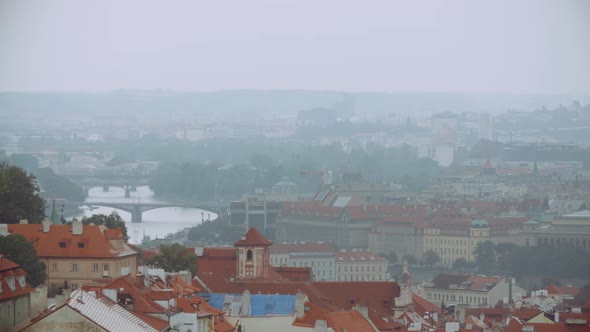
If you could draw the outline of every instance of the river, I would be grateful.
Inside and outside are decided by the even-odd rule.
[[[167,203],[164,201],[154,198],[154,194],[147,186],[137,187],[137,191],[131,193],[131,198],[125,198],[125,193],[122,188],[114,187],[110,187],[108,192],[103,191],[102,187],[97,187],[90,189],[88,197],[85,201],[86,205],[82,207],[83,212],[73,217],[80,219],[85,216],[87,217],[97,214],[110,214],[115,210],[126,223],[129,237],[129,243],[134,244],[140,244],[144,236],[148,236],[152,239],[159,238],[164,238],[167,234],[176,232],[184,228],[195,226],[201,223],[203,219],[214,219],[218,217],[216,213],[194,208],[184,208],[178,207],[160,208],[144,212],[142,216],[142,223],[131,223],[131,214],[125,211],[115,209],[96,205],[95,202],[112,203],[127,203],[131,202],[154,203]]]

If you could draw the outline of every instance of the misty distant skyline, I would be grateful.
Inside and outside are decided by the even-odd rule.
[[[207,91],[241,89],[285,90],[289,89],[385,92],[518,93],[590,93],[590,1],[399,1],[282,1],[262,0],[240,1],[179,1],[167,2],[145,1],[4,1],[0,3],[0,91],[101,91],[117,89],[172,89],[182,91]]]

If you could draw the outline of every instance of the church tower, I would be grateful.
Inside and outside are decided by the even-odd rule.
[[[407,310],[413,310],[413,298],[411,289],[413,284],[413,276],[409,273],[407,261],[404,257],[403,264],[403,268],[402,273],[398,282],[400,289],[400,296],[394,299],[395,304],[394,307],[394,317],[397,318],[402,313]]]
[[[272,242],[268,240],[257,231],[253,226],[241,239],[234,244],[237,251],[237,275],[238,279],[245,279],[268,278],[269,274],[270,257],[269,248]]]

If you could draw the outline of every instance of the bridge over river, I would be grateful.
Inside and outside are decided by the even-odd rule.
[[[80,206],[84,205],[91,206],[99,206],[112,208],[125,211],[131,214],[131,219],[132,223],[142,223],[142,214],[147,211],[162,208],[174,207],[185,208],[192,208],[199,209],[215,213],[219,216],[229,214],[229,203],[210,203],[188,202],[129,202],[101,201],[97,199],[92,199],[94,200],[83,202],[69,202],[69,205],[73,205]]]

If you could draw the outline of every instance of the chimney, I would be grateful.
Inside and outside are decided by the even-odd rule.
[[[74,220],[72,223],[72,234],[75,235],[82,235],[83,233],[83,226],[82,222],[78,220]]]
[[[559,323],[560,315],[561,314],[557,311],[556,310],[554,319],[555,323]]]
[[[508,288],[508,293],[509,291],[508,298],[508,302],[510,306],[513,302],[512,295],[512,278],[508,278],[507,281],[509,283]]]
[[[204,252],[204,247],[195,247],[194,250],[195,255],[199,257],[203,256]]]
[[[28,224],[28,220],[26,219],[20,219],[19,224]]]
[[[48,219],[44,219],[42,223],[43,227],[43,231],[44,233],[48,233],[50,230],[50,226],[51,228],[52,221]]]
[[[116,303],[117,303],[117,290],[115,289],[103,289],[103,295],[108,298],[112,301]]]
[[[364,317],[368,319],[368,308],[367,306],[363,306],[356,304],[354,308],[356,311],[360,312],[363,316]]]
[[[485,320],[485,315],[483,311],[480,313],[480,317],[479,318],[481,322],[484,322]]]
[[[296,316],[297,318],[301,318],[303,317],[305,308],[304,307],[305,297],[301,291],[299,290],[296,295],[295,302],[295,306]]]
[[[327,322],[324,320],[316,320],[313,332],[327,332]]]
[[[247,290],[246,289],[243,293],[242,297],[242,301],[241,316],[244,317],[250,316],[250,312],[251,296],[250,292]]]
[[[8,225],[6,224],[0,224],[0,236],[5,236],[9,234],[8,231]]]
[[[460,324],[464,324],[465,322],[465,306],[461,304],[460,303],[457,307],[456,305],[456,310],[458,310],[458,319]]]

